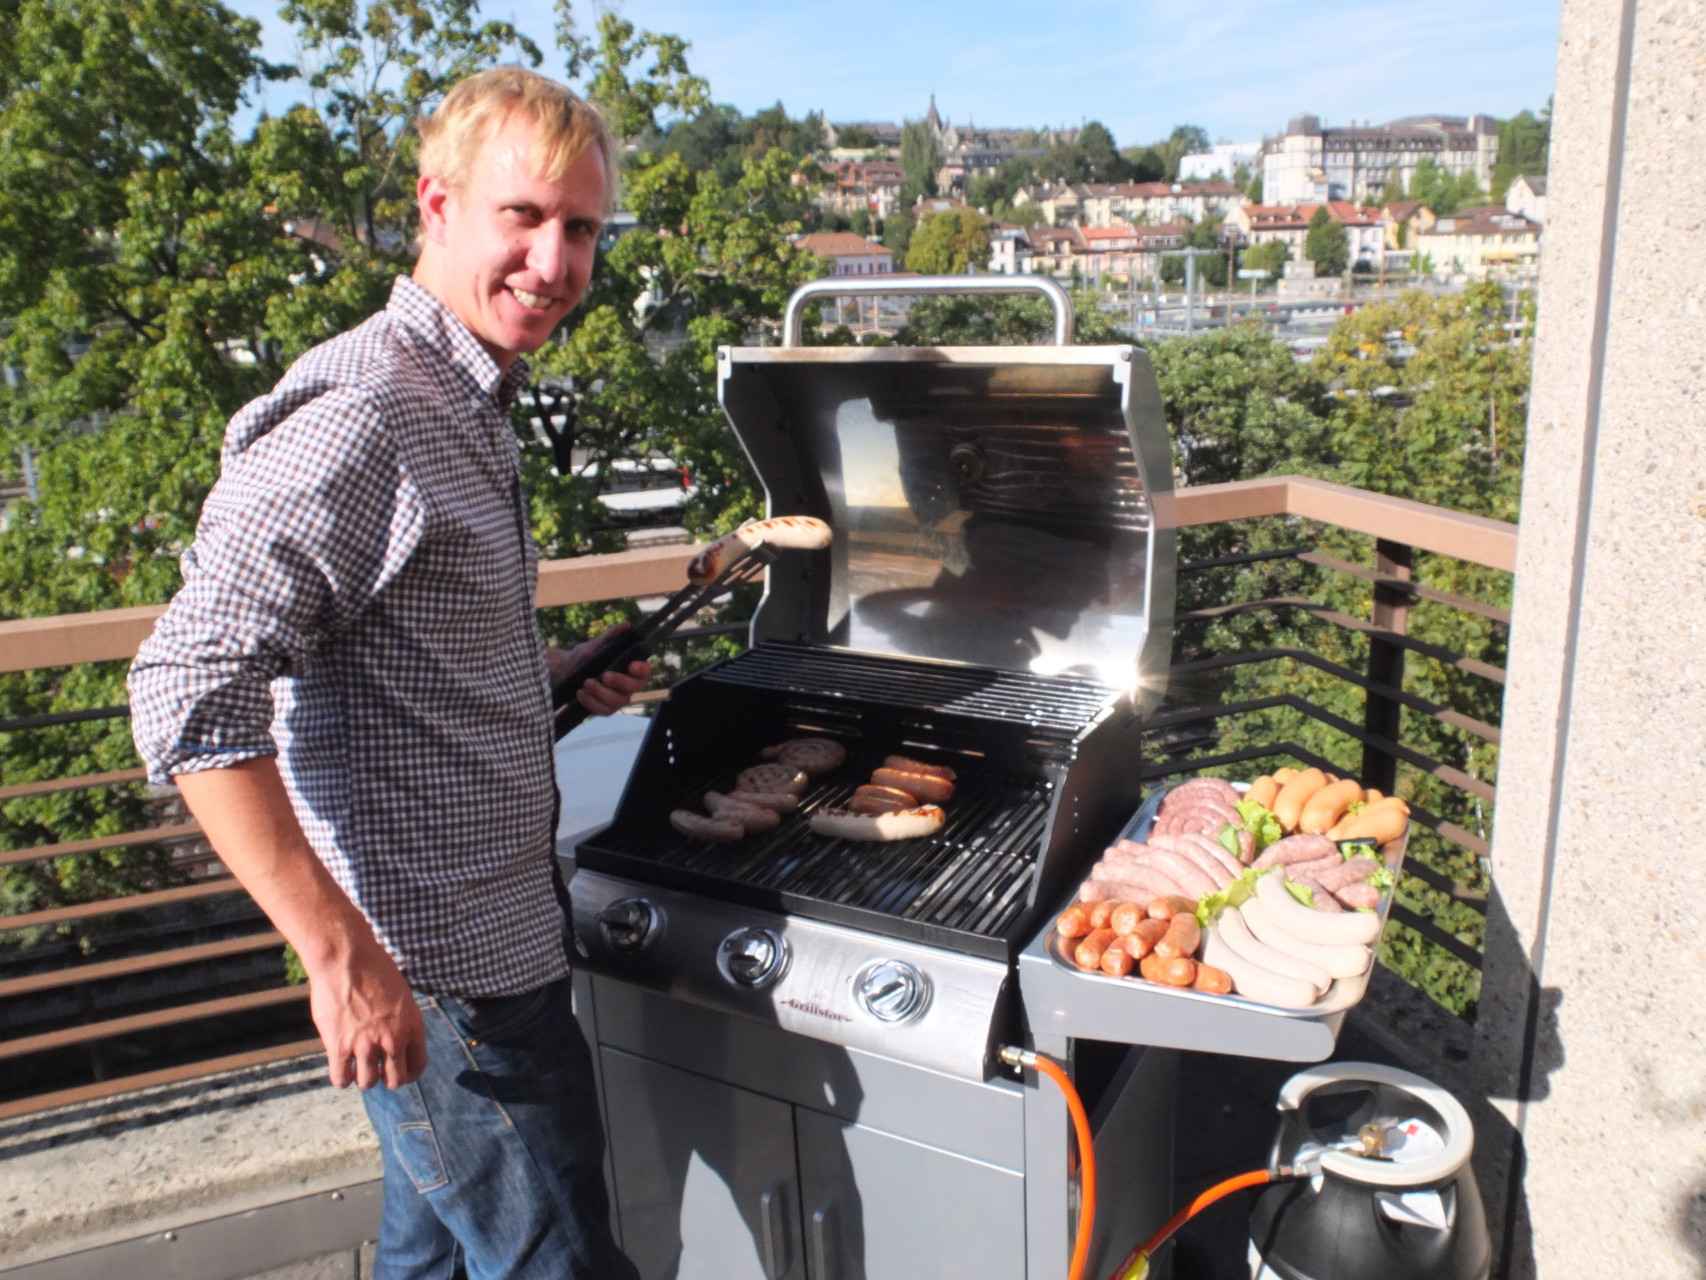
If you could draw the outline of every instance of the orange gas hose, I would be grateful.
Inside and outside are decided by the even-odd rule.
[[[1080,1161],[1080,1201],[1075,1245],[1067,1280],[1082,1280],[1087,1264],[1094,1223],[1096,1192],[1095,1154],[1089,1120],[1078,1093],[1064,1070],[1052,1060],[1028,1050],[1003,1048],[1001,1058],[1015,1065],[1027,1066],[1048,1077],[1058,1086],[1064,1096],[1075,1130]]]
[[[1199,1194],[1184,1208],[1170,1218],[1143,1244],[1127,1257],[1109,1280],[1142,1280],[1147,1276],[1149,1258],[1187,1222],[1214,1203],[1240,1190],[1300,1175],[1284,1168],[1277,1174],[1267,1169],[1258,1169],[1229,1178]]]

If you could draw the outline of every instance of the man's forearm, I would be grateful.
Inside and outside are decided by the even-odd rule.
[[[359,950],[378,945],[367,922],[321,862],[301,829],[274,760],[270,757],[245,761],[231,767],[181,774],[174,778],[188,807],[201,824],[220,859],[300,955],[310,974]]]
[[[408,984],[362,914],[321,863],[299,825],[273,758],[260,758],[221,768],[176,775],[180,791],[222,860],[300,956],[309,978],[312,1016],[327,1050],[329,1073],[335,1086],[357,1083],[364,1089],[382,1081],[394,1089],[417,1078],[426,1065],[424,1028]]]

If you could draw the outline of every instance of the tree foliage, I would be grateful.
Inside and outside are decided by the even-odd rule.
[[[1270,271],[1270,277],[1276,279],[1283,275],[1284,264],[1292,259],[1289,246],[1283,240],[1272,240],[1243,250],[1240,254],[1240,266],[1246,269]]]
[[[178,587],[177,561],[214,477],[225,419],[276,381],[297,354],[374,313],[414,254],[414,116],[450,83],[484,64],[540,55],[503,23],[480,23],[469,0],[299,0],[289,6],[314,99],[237,135],[230,124],[247,85],[281,73],[258,60],[259,29],[210,0],[20,0],[0,13],[0,361],[16,373],[0,391],[0,457],[38,449],[41,501],[16,505],[0,540],[0,617],[38,616],[164,602]],[[657,144],[681,120],[705,122],[708,92],[686,67],[684,43],[607,15],[582,35],[560,5],[564,67],[627,139],[626,202],[641,224],[602,253],[582,308],[533,362],[536,382],[516,412],[526,494],[536,538],[553,557],[615,546],[599,496],[626,462],[664,453],[690,469],[697,490],[684,518],[695,531],[721,530],[756,511],[758,497],[742,453],[715,402],[715,348],[775,322],[791,289],[823,267],[789,243],[805,206],[794,153],[763,138],[792,139],[784,112],[759,113],[732,182]],[[0,913],[14,913],[168,882],[173,873],[160,855],[122,850],[0,870]],[[123,719],[0,735],[0,770],[6,783],[116,770],[136,763]],[[0,849],[99,836],[142,826],[144,799],[131,788],[100,788],[6,802]],[[9,718],[123,704],[123,663],[40,670],[0,677],[0,716]],[[553,610],[545,620],[553,639],[571,642],[622,609]]]
[[[1305,238],[1304,256],[1313,263],[1317,278],[1342,276],[1347,268],[1349,256],[1348,234],[1343,224],[1331,218],[1326,208],[1322,206],[1317,208],[1311,218]]]
[[[904,202],[911,205],[917,197],[937,194],[937,176],[941,163],[941,156],[935,139],[925,123],[909,121],[902,126],[900,162],[905,176]]]
[[[908,271],[924,274],[965,274],[968,269],[983,270],[988,264],[991,251],[987,220],[975,212],[952,210],[926,215],[911,236],[905,262]]]
[[[1514,117],[1499,124],[1499,146],[1498,157],[1491,175],[1490,198],[1493,203],[1502,204],[1511,183],[1520,175],[1539,176],[1547,173],[1551,120],[1551,104],[1549,100],[1538,116],[1526,109]]]
[[[1423,156],[1417,163],[1408,194],[1409,199],[1420,201],[1438,216],[1446,216],[1485,201],[1485,197],[1473,172],[1466,171],[1454,177],[1441,168],[1431,156]]]

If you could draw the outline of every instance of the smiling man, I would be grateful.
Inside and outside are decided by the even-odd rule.
[[[536,569],[508,408],[527,375],[521,356],[540,347],[583,295],[614,182],[615,146],[597,113],[560,85],[520,68],[497,68],[459,83],[420,128],[420,259],[378,316],[303,355],[276,387],[230,420],[219,479],[182,561],[184,584],[131,668],[134,735],[154,781],[174,781],[222,859],[302,957],[333,1084],[359,1083],[383,1151],[386,1196],[376,1275],[389,1280],[624,1278],[636,1275],[610,1233],[590,1052],[572,1015],[552,838],[551,685],[578,656],[545,648],[533,611]],[[637,663],[574,691],[589,711],[610,714],[640,688],[648,669]]]

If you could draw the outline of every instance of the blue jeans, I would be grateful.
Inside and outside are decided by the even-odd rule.
[[[377,1085],[362,1096],[382,1146],[385,1198],[374,1280],[638,1280],[612,1235],[603,1166],[603,1139],[589,1048],[572,1012],[569,978],[528,993],[489,999],[460,999],[416,993],[426,1028],[428,1064],[420,1080],[395,1091]]]

